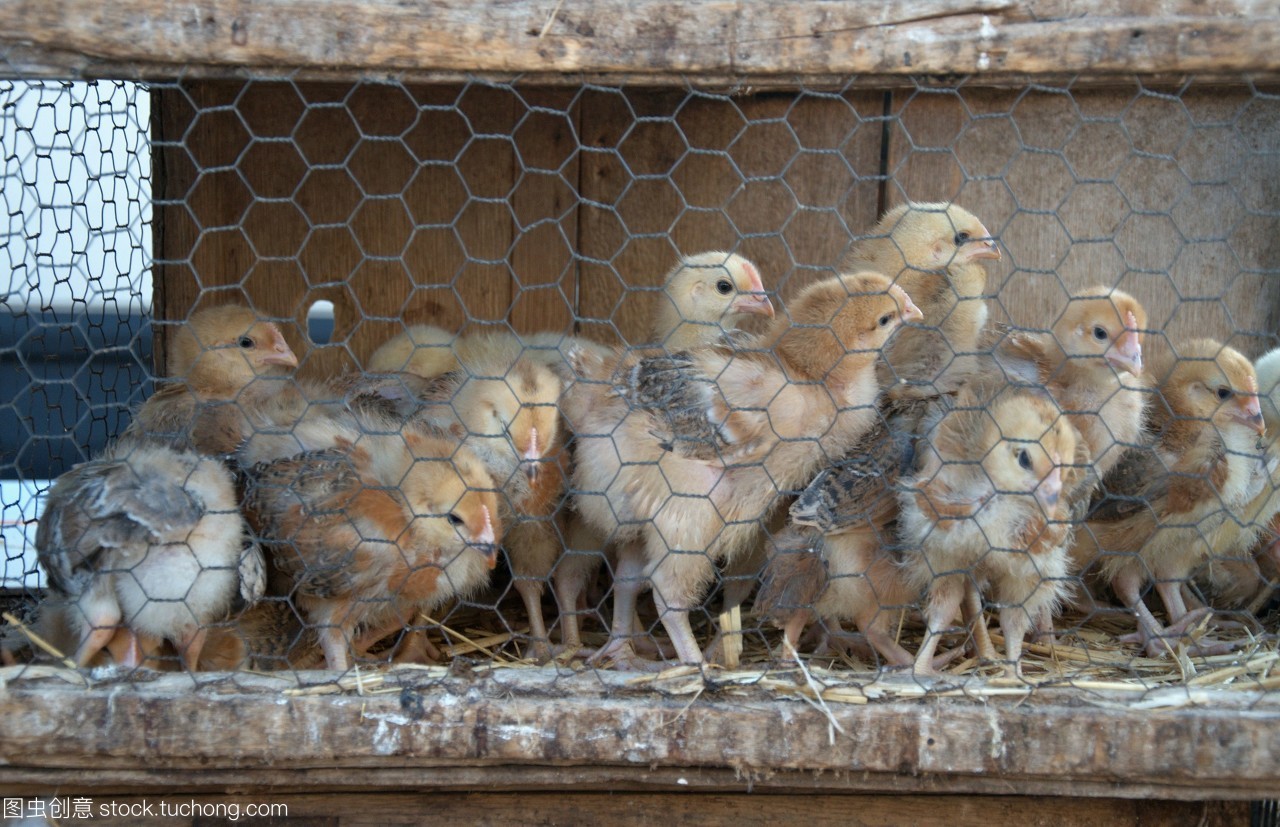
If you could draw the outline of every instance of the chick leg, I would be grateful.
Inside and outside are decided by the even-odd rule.
[[[789,646],[784,645],[782,653],[778,660],[780,665],[785,666],[795,665],[799,650],[801,636],[805,628],[813,620],[813,612],[808,609],[799,609],[788,618],[783,628],[785,639]]]
[[[703,654],[692,631],[689,615],[696,602],[688,593],[681,580],[672,570],[674,566],[665,566],[651,574],[654,600],[661,620],[676,650],[677,657],[682,663],[703,664]]]
[[[965,583],[963,577],[949,576],[934,581],[930,588],[925,608],[926,636],[916,656],[913,669],[916,674],[929,675],[937,674],[932,660],[941,636],[947,629],[960,610],[961,604],[965,597]]]
[[[1179,621],[1187,614],[1188,610],[1183,598],[1182,590],[1183,580],[1161,579],[1157,581],[1155,588],[1165,607],[1168,618],[1171,624]]]
[[[898,644],[890,630],[891,615],[877,604],[866,609],[854,620],[874,649],[882,656],[890,666],[899,667],[912,666],[913,659],[907,650]],[[940,666],[935,662],[932,667],[936,669]]]
[[[439,650],[429,639],[425,629],[419,628],[413,628],[407,632],[397,648],[392,658],[392,662],[397,664],[408,663],[440,663],[444,658]]]
[[[208,627],[198,626],[184,630],[178,644],[180,655],[185,668],[189,671],[196,672],[200,656],[208,636]]]
[[[1054,619],[1051,609],[1047,606],[1042,606],[1037,612],[1034,626],[1035,630],[1034,641],[1050,646],[1058,646],[1054,625]]]
[[[107,647],[116,663],[131,670],[143,666],[145,658],[139,637],[133,630],[124,628],[114,635]]]
[[[559,607],[561,628],[561,643],[563,651],[577,651],[582,649],[579,605],[585,597],[589,582],[598,571],[604,560],[604,539],[581,519],[570,517],[566,528],[567,538],[567,548],[556,564],[553,574],[553,581]]]
[[[341,628],[333,625],[329,625],[318,630],[318,634],[326,662],[326,668],[337,671],[345,671],[349,668],[348,645],[348,634]]]
[[[963,614],[966,624],[971,630],[977,655],[980,660],[988,663],[998,661],[999,657],[991,640],[983,609],[981,592],[976,583],[966,577],[963,607]]]
[[[542,596],[560,551],[555,526],[547,520],[532,520],[515,523],[504,542],[511,564],[515,587],[525,605],[534,657],[540,664],[550,661],[552,654],[542,609]]]
[[[1129,609],[1135,613],[1138,625],[1138,635],[1148,657],[1159,657],[1168,652],[1168,645],[1163,638],[1165,630],[1142,601],[1140,590],[1143,584],[1142,575],[1131,569],[1125,569],[1113,578],[1113,587],[1117,594]]]
[[[116,626],[120,619],[118,612],[114,618],[102,614],[89,620],[87,631],[84,635],[82,641],[75,654],[74,659],[77,666],[82,668],[88,666],[94,657],[108,645],[117,631]]]
[[[999,623],[1004,638],[1007,662],[1005,668],[1006,677],[1021,677],[1020,660],[1025,635],[1032,627],[1032,615],[1026,606],[1021,605],[1003,607],[999,611]]]
[[[645,562],[642,542],[631,542],[619,547],[613,587],[614,600],[610,639],[607,644],[587,661],[593,665],[611,662],[621,669],[630,670],[641,668],[645,664],[636,655],[632,644],[636,599],[648,581],[644,574]]]

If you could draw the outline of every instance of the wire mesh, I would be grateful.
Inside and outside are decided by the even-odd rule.
[[[9,284],[5,304],[5,589],[13,611],[5,658],[170,669],[330,669],[456,659],[577,669],[650,668],[709,659],[745,683],[794,667],[852,687],[902,672],[918,685],[1091,682],[1147,688],[1181,682],[1263,690],[1274,685],[1277,473],[1274,363],[1253,361],[1280,344],[1276,254],[1279,100],[1253,83],[1151,86],[1138,79],[1004,89],[920,80],[883,92],[858,84],[784,92],[614,86],[538,87],[478,80],[454,86],[313,83],[284,77],[173,83],[7,83],[1,88]]]

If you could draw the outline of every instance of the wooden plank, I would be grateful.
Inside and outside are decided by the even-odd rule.
[[[598,0],[589,5],[493,0],[474,4],[440,0],[409,4],[386,0],[200,0],[126,0],[108,5],[84,0],[6,0],[0,4],[0,42],[21,46],[7,58],[15,70],[58,67],[72,74],[107,65],[128,65],[150,76],[170,76],[183,64],[225,71],[248,67],[285,71],[310,67],[341,70],[356,77],[415,71],[526,73],[650,73],[682,75],[874,74],[1273,71],[1279,68],[1280,19],[1274,6],[1251,0],[1205,5],[1191,2],[1130,4],[1120,15],[1104,0],[1065,4],[1043,2],[1030,7],[1001,0],[901,0],[869,5],[826,0],[789,4],[786,14],[766,13],[763,6],[742,1]]]
[[[583,257],[580,311],[586,333],[598,339],[639,344],[645,340],[662,279],[680,256],[716,249],[738,252],[758,263],[767,289],[780,289],[784,296],[834,265],[855,232],[874,223],[879,205],[882,94],[869,92],[829,95],[762,94],[749,96],[691,95],[684,91],[589,90],[583,97],[583,145],[590,148],[582,160],[581,250]]]
[[[743,783],[774,772],[841,773],[830,780],[842,789],[896,790],[903,777],[939,779],[953,792],[1066,793],[1067,788],[1126,796],[1132,788],[1163,797],[1243,799],[1273,795],[1280,779],[1280,705],[1265,692],[1201,691],[1195,699],[1173,689],[1130,706],[1123,697],[1090,693],[1096,703],[1081,703],[1081,693],[1043,688],[1018,700],[945,698],[832,706],[832,719],[807,704],[748,689],[723,694],[712,687],[693,697],[661,695],[627,688],[625,675],[589,672],[577,675],[552,668],[504,670],[415,684],[399,672],[400,691],[362,696],[282,695],[280,677],[200,675],[201,688],[193,690],[191,676],[164,675],[147,684],[80,687],[47,680],[9,680],[0,694],[4,774],[81,770],[115,774],[117,780],[144,767],[149,778],[182,785],[210,771],[263,772],[275,782],[302,785],[333,780],[330,770],[377,769],[349,782],[378,789],[382,772],[433,768],[488,768],[490,783],[500,783],[507,769],[559,767],[622,770],[643,785],[655,770],[697,767],[737,771]],[[833,720],[853,736],[841,736],[829,727]],[[320,672],[303,680],[325,680]]]
[[[428,812],[432,823],[529,824],[573,824],[650,825],[674,818],[711,827],[802,822],[817,825],[884,825],[909,824],[966,827],[1001,827],[1045,823],[1075,827],[1133,826],[1162,827],[1188,823],[1189,818],[1206,827],[1243,823],[1248,817],[1248,805],[1242,802],[1202,802],[1189,809],[1182,803],[1113,799],[1028,798],[1013,796],[930,796],[826,795],[784,796],[761,794],[748,796],[695,793],[648,793],[623,797],[597,793],[557,792],[506,792],[345,794],[184,796],[163,799],[167,807],[184,815],[161,818],[157,798],[126,795],[98,795],[92,804],[96,824],[220,826],[249,818],[247,807],[275,806],[272,824],[287,825],[296,820],[323,827],[377,827],[381,825],[420,824]],[[110,816],[113,812],[154,813],[153,817]]]
[[[976,213],[1001,240],[1006,257],[990,267],[994,317],[1025,325],[1044,325],[1062,311],[1068,296],[1099,283],[1119,286],[1137,296],[1149,311],[1149,326],[1173,340],[1212,335],[1255,356],[1275,346],[1280,304],[1273,240],[1280,225],[1264,206],[1263,183],[1280,175],[1280,160],[1270,150],[1280,138],[1280,108],[1245,91],[1193,86],[1173,94],[1132,85],[1124,91],[1046,89],[1007,91],[973,88],[895,93],[889,153],[890,202],[956,200]],[[1164,335],[1148,337],[1152,355],[1166,345]]]

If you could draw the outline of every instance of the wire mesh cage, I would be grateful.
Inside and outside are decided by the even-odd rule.
[[[961,682],[1011,673],[1028,682],[1216,680],[1265,688],[1274,665],[1274,540],[1273,367],[1252,361],[1276,346],[1276,95],[1253,83],[1062,82],[1005,89],[920,79],[884,92],[853,81],[785,92],[588,84],[559,88],[478,79],[452,86],[253,77],[235,81],[5,84],[6,301],[6,587],[25,628],[11,627],[7,658],[46,658],[33,633],[78,662],[193,669],[316,668],[469,657],[598,669],[717,660],[749,682],[799,662],[855,686],[904,670],[920,679],[938,669]],[[142,506],[175,508],[140,543]],[[153,558],[176,545],[191,557],[168,569]],[[866,336],[851,326],[866,313],[884,323]],[[42,527],[33,524],[57,477]]]
[[[784,796],[755,797],[749,814],[850,813],[849,792],[994,794],[1003,800],[932,796],[926,809],[951,823],[1092,813],[1096,822],[1186,817],[1138,798],[1252,800],[1273,795],[1276,773],[1276,519],[1277,175],[1276,14],[1266,3],[1011,5],[983,0],[866,4],[573,3],[210,2],[0,4],[0,140],[9,278],[0,346],[4,569],[0,677],[4,812],[61,792],[282,792],[296,816],[385,823],[390,807],[468,818],[483,804],[522,822],[611,809],[593,790],[641,791],[625,817],[741,805],[685,793],[761,789],[825,794],[797,812]],[[859,796],[858,813],[902,820],[892,796]],[[1244,817],[1242,804],[1202,806],[1202,824]]]

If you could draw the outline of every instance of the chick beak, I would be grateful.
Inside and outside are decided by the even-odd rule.
[[[1127,316],[1125,330],[1106,353],[1105,358],[1115,367],[1126,370],[1135,376],[1141,375],[1143,368],[1141,340],[1134,314],[1130,311]]]
[[[1002,255],[999,248],[994,239],[989,238],[974,240],[975,250],[969,256],[970,260],[985,260],[983,259],[997,260],[1001,259]]]
[[[262,357],[261,363],[296,368],[298,364],[297,358],[279,331],[275,329],[273,336],[272,350]]]
[[[969,247],[967,256],[969,260],[981,260],[986,259],[997,260],[1001,259],[1001,252],[995,240],[984,226],[980,225],[981,235],[970,239],[968,243]]]
[[[770,318],[775,317],[775,311],[765,292],[761,278],[755,267],[748,262],[744,262],[743,268],[747,276],[747,290],[740,292],[730,306],[730,312],[747,315],[763,315]]]
[[[496,540],[496,534],[488,507],[482,506],[482,523],[479,531],[474,531],[472,545],[480,547],[484,551],[489,570],[497,565],[498,547]]]
[[[900,290],[903,302],[902,307],[902,317],[903,322],[913,321],[920,322],[924,320],[924,314],[905,291],[896,285],[894,285],[894,289]]]
[[[530,483],[535,485],[540,475],[541,467],[541,459],[537,429],[534,427],[530,429],[530,439],[529,444],[522,457],[523,461],[524,471]]]
[[[1047,514],[1052,512],[1059,502],[1062,486],[1060,467],[1055,461],[1055,465],[1048,475],[1042,480],[1036,489],[1035,494],[1037,500]]]
[[[730,313],[748,315],[761,315],[771,318],[775,317],[775,310],[768,297],[762,292],[741,292],[729,306]]]
[[[1261,413],[1260,401],[1256,389],[1256,381],[1250,381],[1250,393],[1239,395],[1237,403],[1237,407],[1232,413],[1232,417],[1252,428],[1260,435],[1265,435],[1265,423]]]

